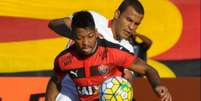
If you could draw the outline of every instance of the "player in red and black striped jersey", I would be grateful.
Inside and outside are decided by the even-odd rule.
[[[55,60],[54,69],[56,76],[50,80],[47,88],[47,95],[46,97],[48,101],[54,100],[59,91],[60,86],[61,87],[60,91],[66,98],[65,93],[72,92],[67,90],[63,91],[65,89],[65,85],[67,85],[70,83],[64,81],[66,75],[71,77],[73,81],[79,97],[73,97],[77,100],[86,101],[91,101],[98,100],[98,87],[103,81],[109,77],[114,76],[123,76],[123,69],[126,68],[132,71],[135,71],[143,75],[147,76],[148,79],[154,90],[156,94],[160,95],[161,99],[165,101],[171,101],[171,95],[165,86],[160,85],[160,78],[157,72],[153,68],[137,57],[129,52],[121,46],[107,41],[103,39],[97,39],[97,33],[93,19],[92,15],[86,11],[81,11],[74,14],[72,21],[72,29],[73,37],[75,44],[70,47],[59,54]],[[69,98],[74,101],[70,96]],[[57,99],[62,99],[61,97]]]
[[[136,57],[134,56],[121,46],[116,44],[114,44],[103,39],[98,39],[96,44],[95,53],[89,56],[80,56],[79,52],[76,50],[76,46],[75,44],[68,49],[64,51],[56,58],[55,63],[54,71],[55,71],[58,77],[58,78],[63,79],[63,77],[67,74],[72,78],[76,85],[78,89],[77,89],[82,100],[83,97],[86,101],[87,101],[98,98],[97,94],[98,86],[107,78],[113,76],[122,76],[123,70],[123,68],[128,68],[136,59]],[[83,89],[88,89],[84,92]],[[94,35],[93,31],[91,34],[93,33]]]

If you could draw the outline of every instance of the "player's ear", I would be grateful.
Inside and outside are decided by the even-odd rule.
[[[114,19],[118,19],[120,15],[120,11],[117,9],[114,14]]]
[[[95,31],[95,35],[97,39],[99,36],[99,34],[96,28]]]
[[[99,39],[103,39],[104,38],[103,35],[102,35],[98,33],[97,35]]]
[[[103,39],[104,38],[103,35],[100,34],[96,28],[96,38]]]

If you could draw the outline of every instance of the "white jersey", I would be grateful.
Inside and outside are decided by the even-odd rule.
[[[110,27],[109,26],[109,20],[107,19],[103,16],[99,14],[94,11],[89,11],[93,17],[94,21],[95,21],[95,25],[98,32],[98,33],[102,35],[104,39],[113,43],[119,44],[128,50],[132,53],[134,53],[134,49],[133,47],[127,40],[123,39],[120,41],[118,41],[114,39],[112,31]],[[68,43],[67,48],[72,44],[72,40]]]

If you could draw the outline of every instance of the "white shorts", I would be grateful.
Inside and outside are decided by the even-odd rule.
[[[61,93],[60,92],[57,96],[55,101],[73,101],[70,97]]]

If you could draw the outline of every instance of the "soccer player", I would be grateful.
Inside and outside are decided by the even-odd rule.
[[[105,17],[93,11],[89,11],[92,15],[94,19],[96,27],[97,30],[99,34],[107,40],[111,42],[119,44],[123,46],[131,52],[133,53],[136,48],[134,48],[135,44],[131,44],[128,40],[133,38],[129,37],[135,33],[136,33],[136,30],[144,16],[144,9],[141,3],[137,0],[123,0],[123,1],[115,12],[114,15],[113,19],[111,20],[106,19]],[[64,17],[66,18],[57,19],[50,21],[49,26],[49,27],[57,33],[68,38],[72,39],[71,26],[71,18],[73,17]],[[125,70],[124,77],[130,81],[130,82],[133,81],[133,72],[131,72],[126,69]],[[143,44],[148,46],[151,43],[147,43],[150,42],[143,39]],[[67,48],[75,42],[72,40],[71,39],[67,45]],[[135,41],[134,38],[133,41]],[[135,74],[139,75],[136,73],[135,73]]]
[[[128,41],[131,35],[135,33],[136,30],[144,16],[144,9],[141,3],[137,0],[124,0],[120,5],[118,9],[115,12],[113,19],[111,20],[106,19],[105,17],[93,11],[89,11],[92,15],[95,21],[96,28],[99,33],[100,34],[107,40],[114,43],[117,43],[123,46],[129,50],[131,52],[135,51],[134,50],[132,45]],[[48,26],[57,33],[63,36],[71,39],[72,35],[71,36],[70,30],[71,32],[71,18],[73,17],[67,17],[63,18],[57,19],[50,21],[50,22]],[[70,45],[72,42],[72,40],[70,40],[70,41],[67,46],[71,46]],[[147,43],[147,41],[144,42]]]
[[[76,42],[67,49],[62,52],[56,57],[54,65],[55,77],[51,78],[48,84],[46,95],[46,100],[50,101],[54,101],[56,96],[60,90],[61,96],[69,99],[69,101],[75,101],[79,100],[84,101],[91,101],[98,100],[98,87],[106,78],[114,76],[123,76],[123,69],[126,68],[132,71],[135,71],[147,77],[155,93],[161,97],[162,101],[171,101],[171,95],[167,88],[160,84],[160,78],[156,70],[147,64],[142,60],[131,53],[128,50],[121,46],[105,40],[106,39],[99,39],[97,30],[96,30],[94,21],[92,16],[89,12],[85,11],[81,11],[74,14],[72,20],[72,39]],[[63,90],[68,83],[64,83],[65,77],[66,75],[70,76],[75,84],[74,86],[77,88],[77,94],[72,98],[65,94],[72,91]]]

